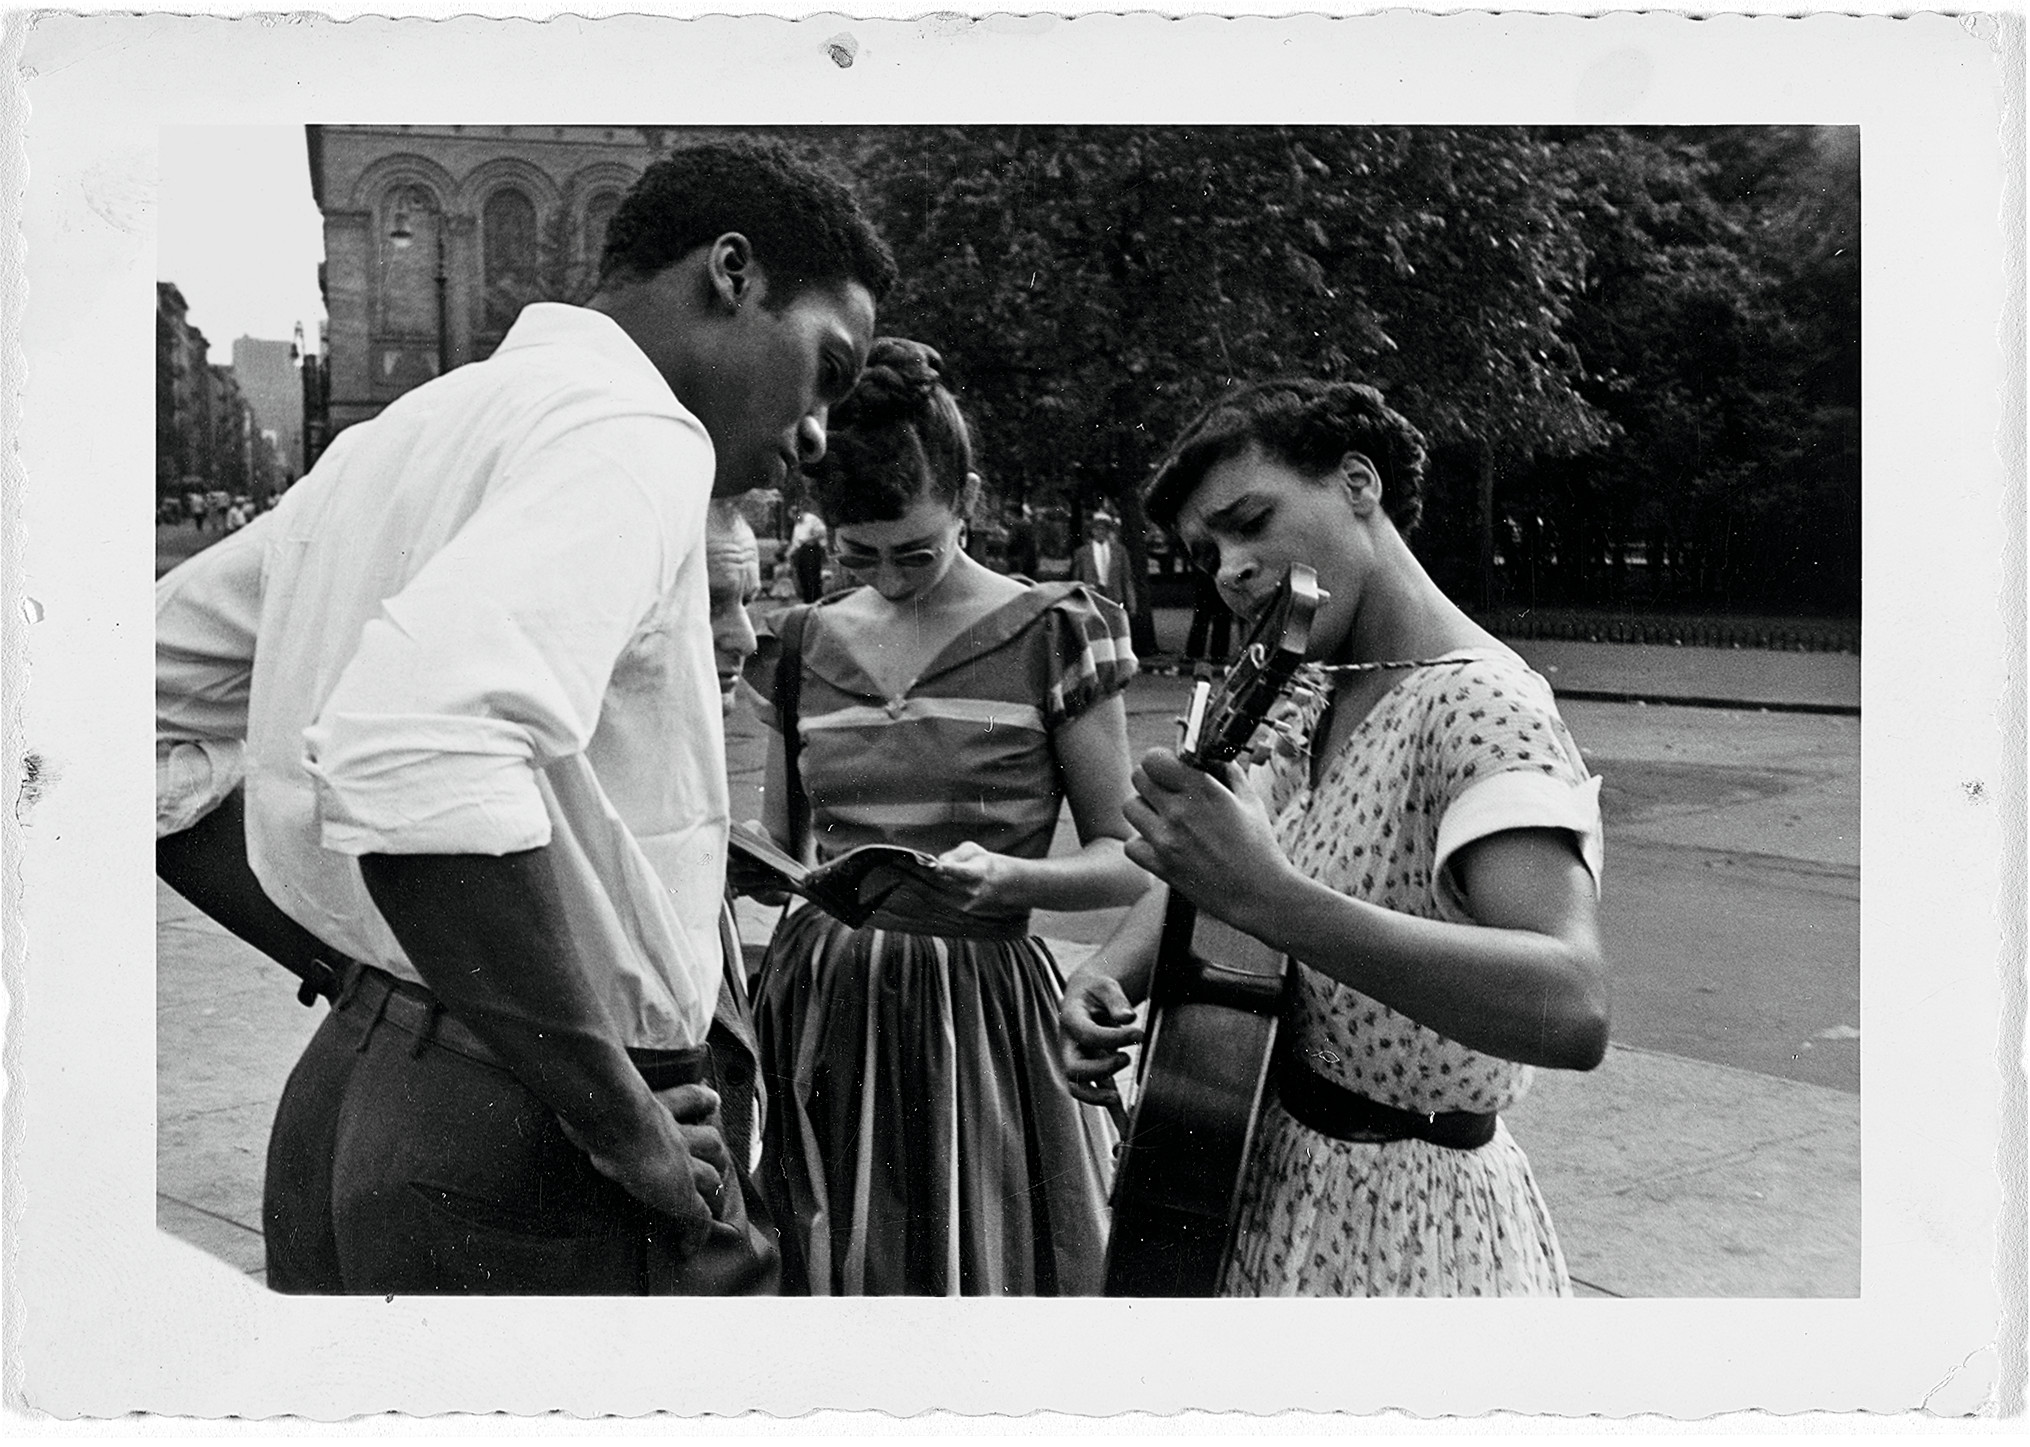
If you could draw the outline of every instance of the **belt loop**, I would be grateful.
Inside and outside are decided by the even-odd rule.
[[[372,1018],[367,1024],[355,1049],[356,1053],[364,1053],[369,1046],[372,1036],[384,1017],[388,1005],[393,996],[392,989],[383,993],[376,1005]]]
[[[419,1057],[432,1041],[444,1007],[433,998],[427,1005],[425,1017],[420,1027],[415,1031],[412,1045],[409,1052],[412,1058]]]
[[[297,992],[297,999],[302,1006],[311,1007],[320,996],[335,1000],[339,989],[339,976],[337,971],[321,957],[312,959],[308,968],[303,976]]]
[[[349,1006],[365,977],[367,968],[362,962],[355,960],[349,963],[345,971],[343,980],[333,1001],[334,1010],[343,1010]]]

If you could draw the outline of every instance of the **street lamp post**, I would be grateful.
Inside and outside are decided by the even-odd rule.
[[[448,321],[446,243],[444,217],[440,214],[435,231],[435,291],[439,370],[440,376],[452,368]]]
[[[445,216],[437,211],[433,230],[435,242],[435,286],[438,374],[442,375],[451,368],[448,310],[448,282]],[[388,238],[397,248],[405,249],[413,242],[414,234],[409,222],[409,198],[405,196],[398,205]]]

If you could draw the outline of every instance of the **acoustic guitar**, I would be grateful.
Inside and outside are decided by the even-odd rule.
[[[1137,1078],[1136,1101],[1118,1157],[1104,1288],[1109,1296],[1213,1296],[1231,1247],[1236,1201],[1268,1075],[1290,969],[1285,956],[1215,919],[1200,916],[1194,904],[1173,888],[1150,987],[1148,1028]],[[1196,689],[1179,755],[1186,762],[1207,770],[1241,755],[1303,661],[1320,595],[1312,568],[1293,564],[1217,695]]]

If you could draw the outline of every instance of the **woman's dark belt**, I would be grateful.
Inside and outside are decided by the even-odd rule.
[[[882,930],[892,933],[915,934],[943,938],[991,941],[1008,941],[1026,939],[1030,933],[1030,919],[1027,913],[1018,917],[996,919],[952,917],[933,919],[890,912],[884,909],[870,916],[861,928]]]
[[[479,1037],[448,1013],[429,989],[359,961],[346,961],[343,982],[332,1002],[335,1012],[357,1012],[415,1037],[417,1052],[431,1044],[487,1066],[505,1071],[510,1069]],[[652,1090],[663,1090],[686,1084],[705,1082],[709,1079],[709,1050],[703,1045],[686,1049],[628,1049],[629,1058]]]
[[[1275,1079],[1281,1105],[1288,1114],[1309,1129],[1336,1140],[1372,1143],[1416,1138],[1449,1149],[1470,1150],[1489,1144],[1495,1134],[1498,1115],[1466,1112],[1418,1113],[1384,1105],[1328,1080],[1308,1068],[1293,1054],[1282,1054],[1279,1059]]]

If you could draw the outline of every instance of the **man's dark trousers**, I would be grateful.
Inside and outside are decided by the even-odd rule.
[[[773,1291],[779,1263],[772,1232],[748,1219],[742,1180],[728,1182],[720,1221],[703,1249],[686,1257],[676,1249],[673,1222],[639,1203],[601,1175],[563,1135],[555,1115],[506,1070],[389,1020],[381,1003],[389,977],[370,971],[369,988],[343,995],[314,1036],[286,1085],[270,1140],[263,1211],[269,1286],[291,1293],[734,1294]],[[428,1000],[421,988],[403,985],[396,990]]]

